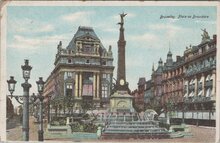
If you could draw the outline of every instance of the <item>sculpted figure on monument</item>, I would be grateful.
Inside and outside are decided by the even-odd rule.
[[[207,31],[205,30],[207,29],[201,29],[203,32],[202,36],[201,34],[202,38],[202,41],[210,39],[210,37]]]
[[[122,26],[124,23],[124,17],[128,14],[123,13],[121,15],[120,13],[121,20],[122,21],[117,24],[120,24]]]

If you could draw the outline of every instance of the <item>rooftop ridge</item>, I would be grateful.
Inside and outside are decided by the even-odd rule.
[[[86,26],[79,26],[79,29],[82,30],[94,31],[92,27]]]

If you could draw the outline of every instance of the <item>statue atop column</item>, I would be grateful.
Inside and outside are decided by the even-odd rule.
[[[124,18],[127,14],[124,13],[124,11],[121,15],[120,13],[121,22],[117,23],[122,26],[120,27],[123,27],[124,22]]]

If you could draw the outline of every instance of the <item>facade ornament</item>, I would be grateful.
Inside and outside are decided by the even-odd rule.
[[[62,41],[60,41],[57,47],[58,54],[59,52],[60,54],[60,52],[62,48]]]
[[[112,55],[112,46],[110,45],[109,44],[108,55],[109,56],[111,57]]]
[[[156,71],[154,69],[154,64],[153,62],[152,68],[152,72]]]
[[[202,38],[202,42],[205,42],[206,40],[210,40],[210,37],[207,31],[205,30],[207,29],[201,29],[203,32],[202,36],[201,34]]]

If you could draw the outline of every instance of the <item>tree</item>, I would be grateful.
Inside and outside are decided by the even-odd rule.
[[[7,106],[6,104],[7,108],[7,112],[6,117],[8,118],[12,118],[14,114],[14,107],[10,98],[7,97]]]

